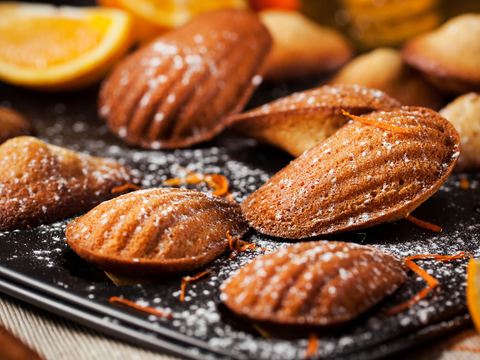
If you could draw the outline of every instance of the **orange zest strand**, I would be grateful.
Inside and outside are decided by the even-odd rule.
[[[183,302],[185,299],[185,290],[187,283],[197,280],[206,275],[206,274],[210,274],[211,272],[207,270],[192,277],[188,276],[182,278],[181,287],[181,294],[179,299]]]
[[[439,285],[438,280],[431,276],[423,269],[413,262],[413,260],[418,259],[426,259],[430,258],[439,261],[448,261],[456,259],[468,258],[473,258],[473,255],[467,252],[461,252],[455,255],[440,255],[422,254],[404,258],[406,264],[408,268],[414,272],[422,278],[427,282],[427,287],[423,289],[416,295],[412,298],[386,311],[385,315],[388,316],[394,315],[407,309],[417,303],[422,299],[427,296],[429,292]]]
[[[309,336],[308,344],[304,355],[303,357],[304,359],[308,359],[315,355],[316,354],[318,350],[319,342],[317,335],[315,333],[311,333]]]
[[[467,178],[463,176],[462,176],[460,180],[460,184],[461,188],[466,190],[470,188],[470,185]]]
[[[357,116],[351,114],[342,109],[343,110],[341,110],[344,115],[361,122],[367,125],[370,125],[381,129],[398,133],[405,134],[410,133],[410,131],[404,128],[403,128],[382,122],[375,120]]]
[[[425,259],[431,258],[435,260],[443,262],[444,261],[450,261],[450,260],[467,258],[473,259],[473,255],[472,254],[468,252],[462,251],[455,255],[440,255],[424,254],[416,255],[409,257],[405,258],[406,260]]]
[[[425,271],[425,270],[421,268],[412,261],[406,258],[405,262],[408,268],[415,272],[427,282],[428,286],[420,291],[419,293],[412,298],[390,309],[386,313],[386,315],[389,316],[396,314],[405,310],[417,303],[427,295],[434,288],[439,285],[439,282]]]
[[[184,178],[176,178],[168,179],[163,182],[164,185],[173,185],[192,184],[196,184],[201,182],[205,182],[210,188],[214,189],[212,194],[218,196],[227,196],[230,200],[234,200],[234,196],[228,191],[229,187],[228,179],[224,176],[219,174],[204,174],[198,173],[182,168],[187,174]]]
[[[471,352],[480,353],[480,348],[476,348],[465,346],[459,345],[455,345],[450,349],[454,350],[461,351]]]
[[[409,221],[419,226],[431,231],[438,232],[442,232],[443,229],[442,228],[438,226],[422,220],[418,219],[414,217],[409,214],[407,214],[404,218]]]
[[[162,317],[173,318],[173,315],[170,313],[165,313],[156,309],[151,307],[141,306],[137,304],[134,302],[127,300],[123,298],[117,297],[114,296],[109,299],[109,302],[113,303],[114,302],[118,302],[131,307],[151,314]]]
[[[111,193],[114,193],[121,192],[128,189],[135,190],[142,190],[142,188],[136,185],[129,183],[126,184],[119,187],[116,187],[111,190]]]
[[[229,231],[227,231],[227,239],[228,237],[230,251],[234,252],[235,250],[235,246],[234,248],[233,243],[234,239],[231,236]]]
[[[248,249],[259,249],[262,251],[268,251],[268,249],[260,248],[257,247],[255,243],[250,243],[240,240],[239,238],[233,239],[230,234],[228,230],[227,233],[227,237],[229,242],[229,246],[231,253],[229,257],[230,257],[230,259],[234,258],[239,252],[242,252]]]

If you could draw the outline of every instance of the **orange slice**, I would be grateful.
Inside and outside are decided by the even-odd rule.
[[[128,14],[119,10],[95,7],[89,8],[59,7],[42,4],[12,3],[0,3],[0,79],[15,84],[40,90],[50,91],[67,90],[83,87],[101,79],[115,61],[130,48],[131,20]]]
[[[193,17],[201,13],[230,7],[242,9],[247,8],[247,0],[98,0],[98,3],[104,6],[119,8],[130,13],[134,20],[134,29],[135,39],[142,42],[148,41],[169,29],[181,26]]]
[[[471,259],[468,266],[467,273],[467,303],[470,314],[473,322],[478,332],[480,332],[480,259]]]

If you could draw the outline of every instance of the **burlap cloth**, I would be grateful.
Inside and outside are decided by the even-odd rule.
[[[106,360],[113,359],[144,360],[173,360],[177,358],[143,349],[115,339],[93,330],[0,293],[0,322],[11,332],[46,359],[51,360],[76,360],[83,359],[87,360],[96,359]],[[410,349],[389,359],[392,360],[406,359],[411,360],[424,360],[428,359],[443,360],[480,360],[480,338],[475,329],[471,328],[447,338],[438,339],[419,348]]]

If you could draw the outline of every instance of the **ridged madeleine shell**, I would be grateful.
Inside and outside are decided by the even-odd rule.
[[[243,219],[239,205],[219,197],[190,190],[165,188],[136,191],[101,204],[88,213],[69,224],[66,231],[67,242],[76,253],[87,261],[113,273],[132,276],[166,276],[190,271],[202,266],[226,251],[229,246],[227,232],[233,237],[241,236],[248,231],[248,226]]]
[[[329,138],[290,163],[244,201],[242,205],[243,212],[250,225],[263,234],[287,238],[305,238],[359,229],[402,218],[435,193],[450,175],[459,155],[459,135],[451,124],[431,109],[412,107],[403,107],[366,114],[364,117],[389,125],[393,125],[408,131],[404,134],[353,121],[343,127]]]
[[[407,276],[406,267],[403,259],[385,251],[374,248],[351,243],[322,241],[301,243],[275,251],[256,259],[241,269],[221,285],[221,298],[225,305],[239,316],[250,320],[267,329],[279,330],[286,328],[302,330],[338,326],[354,319],[393,293],[405,280]]]
[[[224,128],[224,118],[241,110],[256,87],[261,81],[261,67],[271,46],[271,37],[254,13],[229,9],[202,14],[181,27],[165,34],[141,48],[119,64],[105,82],[101,91],[99,100],[100,114],[106,121],[111,131],[131,145],[152,149],[169,149],[187,147],[212,138]]]
[[[386,109],[401,106],[399,102],[380,90],[372,89],[356,85],[340,85],[325,86],[292,94],[247,112],[231,116],[228,120],[231,127],[245,136],[251,137],[263,143],[278,147],[296,157],[326,139],[348,122],[349,118],[342,114],[341,109],[355,115],[361,115],[375,110]]]
[[[105,159],[91,156],[42,142],[38,138],[23,136],[8,140],[0,146],[0,230],[10,230],[36,226],[44,223],[48,223],[87,211],[103,201],[117,196],[110,191],[115,187],[134,182],[135,178],[129,168],[110,159]]]

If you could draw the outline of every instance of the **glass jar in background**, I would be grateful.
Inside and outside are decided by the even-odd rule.
[[[302,10],[306,15],[323,24],[335,27],[349,37],[357,46],[359,50],[368,50],[380,46],[391,46],[396,47],[400,46],[409,38],[420,33],[436,28],[447,19],[465,12],[480,12],[480,0],[339,0],[335,1],[329,0],[304,0]]]

